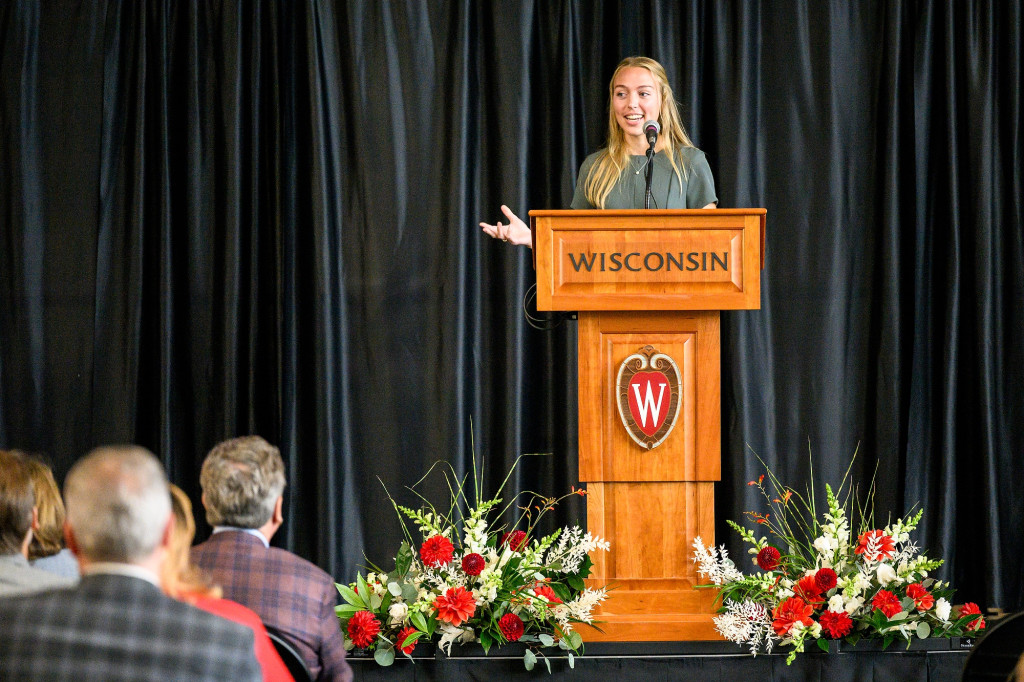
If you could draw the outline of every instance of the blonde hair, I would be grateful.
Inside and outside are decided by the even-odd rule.
[[[584,183],[584,195],[589,203],[603,209],[608,196],[628,164],[629,153],[624,132],[617,122],[614,107],[614,92],[615,80],[621,71],[628,68],[643,68],[649,71],[659,87],[661,99],[661,108],[658,120],[661,130],[659,138],[682,189],[682,179],[687,173],[686,167],[680,168],[676,161],[676,149],[694,146],[686,133],[664,68],[659,62],[648,57],[632,56],[621,61],[614,72],[609,84],[609,128],[607,146],[601,150]]]
[[[162,569],[161,581],[165,593],[179,599],[186,599],[190,596],[205,596],[217,598],[222,597],[222,589],[211,586],[206,582],[197,566],[190,561],[190,550],[196,529],[191,501],[182,489],[173,484],[168,484],[174,521],[174,526]]]
[[[38,519],[38,529],[34,532],[29,548],[29,560],[34,560],[56,554],[64,548],[63,527],[65,516],[65,507],[52,471],[48,465],[29,455],[25,460],[33,486]]]

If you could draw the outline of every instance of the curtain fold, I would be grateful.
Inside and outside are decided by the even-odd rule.
[[[346,581],[360,566],[392,556],[402,535],[388,498],[413,505],[409,487],[437,461],[458,478],[477,472],[490,492],[522,453],[551,453],[523,459],[509,489],[563,495],[576,481],[576,323],[554,315],[538,330],[524,321],[523,303],[534,280],[529,254],[485,238],[476,223],[500,219],[503,202],[517,212],[567,206],[582,158],[602,145],[607,131],[608,79],[620,58],[647,53],[666,65],[688,132],[709,157],[722,207],[759,206],[769,209],[761,310],[722,314],[723,480],[716,487],[719,540],[745,556],[723,521],[760,504],[747,484],[767,465],[792,486],[840,480],[856,451],[853,472],[864,488],[875,478],[878,521],[918,506],[925,511],[919,543],[948,562],[939,574],[959,588],[959,598],[1011,609],[1022,606],[1024,582],[1016,557],[1024,553],[1024,500],[1012,484],[1024,451],[1024,239],[1022,225],[1021,4],[791,2],[786,4],[646,0],[378,3],[318,0],[250,6],[235,1],[54,4],[15,0],[0,5],[0,445],[44,452],[62,475],[89,447],[129,440],[156,450],[175,481],[198,500],[198,468],[208,448],[225,437],[255,432],[280,445],[287,464],[286,525],[277,540]],[[550,518],[552,524],[584,516],[576,496]],[[422,491],[434,500],[448,492],[436,477]]]

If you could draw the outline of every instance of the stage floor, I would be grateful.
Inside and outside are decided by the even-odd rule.
[[[898,682],[959,682],[969,650],[907,650],[894,645],[887,651],[814,652],[798,656],[792,665],[786,666],[785,653],[752,657],[741,648],[728,642],[676,642],[672,643],[592,643],[587,645],[585,656],[577,657],[571,670],[566,657],[551,655],[551,675],[541,658],[532,672],[524,670],[521,648],[486,656],[477,648],[469,648],[451,657],[425,648],[412,662],[402,656],[390,668],[381,668],[370,658],[350,657],[356,680],[452,680],[538,680],[586,679],[592,681],[622,682],[627,679],[654,682],[686,680],[736,682],[757,681]]]

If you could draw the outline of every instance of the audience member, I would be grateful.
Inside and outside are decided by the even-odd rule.
[[[166,596],[159,587],[159,576],[173,529],[167,479],[157,459],[142,447],[126,446],[99,448],[77,462],[65,480],[66,521],[65,540],[80,562],[82,578],[78,586],[0,600],[0,679],[84,682],[94,680],[261,680],[260,669],[253,653],[254,641],[252,630]]]
[[[28,559],[29,547],[38,525],[38,516],[29,465],[25,457],[19,452],[0,450],[0,597],[26,594],[54,588],[69,586],[71,581],[30,565]]]
[[[275,630],[300,652],[315,678],[321,680],[350,680],[351,673],[344,654],[344,641],[334,609],[338,595],[332,577],[310,562],[282,549],[270,547],[269,542],[283,522],[284,465],[278,449],[260,437],[252,436],[229,440],[214,447],[204,461],[201,472],[202,498],[208,521],[214,528],[211,538],[192,549],[192,558],[224,591],[224,596],[245,605],[259,614],[267,628]]]
[[[60,491],[49,466],[34,457],[27,457],[26,462],[30,471],[36,502],[38,525],[28,549],[28,558],[31,566],[77,581],[79,577],[79,565],[73,554],[65,546],[63,535],[63,526],[65,518],[65,510]]]
[[[186,494],[174,484],[170,484],[170,488],[174,526],[166,560],[163,566],[162,583],[167,594],[201,609],[247,626],[255,632],[255,653],[262,670],[264,680],[288,682],[293,679],[268,636],[263,623],[255,612],[236,602],[221,598],[222,590],[209,585],[203,580],[197,567],[190,561],[189,552],[195,533],[195,524],[191,502]]]

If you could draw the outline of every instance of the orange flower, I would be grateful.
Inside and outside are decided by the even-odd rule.
[[[445,594],[437,597],[434,604],[437,611],[438,620],[458,626],[471,617],[475,611],[476,606],[473,594],[461,586],[448,589]]]
[[[811,626],[814,622],[812,618],[813,608],[798,597],[790,597],[775,608],[773,612],[774,619],[773,628],[778,636],[785,637],[796,623],[800,623],[805,627]]]
[[[553,589],[547,585],[542,585],[534,589],[535,594],[546,599],[550,604],[561,604],[562,600],[558,598]]]
[[[929,593],[925,587],[919,583],[908,585],[906,592],[907,596],[915,601],[915,605],[918,610],[922,612],[931,609],[934,605],[935,601],[933,596]]]
[[[895,542],[892,536],[886,534],[881,530],[873,530],[860,534],[859,539],[859,544],[855,551],[856,554],[863,554],[865,558],[870,561],[883,561],[892,557],[895,552]]]
[[[798,581],[797,585],[793,587],[795,595],[801,598],[808,604],[814,606],[818,606],[823,603],[822,590],[815,577],[816,576],[805,576]]]

